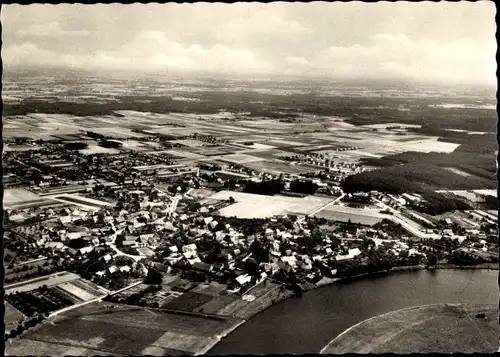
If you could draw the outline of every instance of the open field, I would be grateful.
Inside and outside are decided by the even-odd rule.
[[[27,202],[39,200],[41,198],[34,193],[23,188],[8,188],[4,190],[3,204],[7,206],[19,204]]]
[[[48,276],[32,279],[25,282],[21,282],[8,285],[4,287],[6,294],[17,292],[27,292],[38,288],[44,285],[48,287],[76,280],[81,278],[77,275],[72,273],[64,272],[60,272]]]
[[[18,323],[23,321],[24,317],[24,316],[21,312],[16,309],[11,305],[8,302],[4,301],[4,306],[5,310],[4,315],[4,323],[6,327],[6,330],[9,330],[9,328],[17,326]]]
[[[80,287],[73,284],[72,285],[72,282],[64,283],[57,285],[57,287],[65,292],[70,294],[78,298],[79,300],[84,301],[88,301],[96,298],[100,296],[101,295],[95,295]]]
[[[315,217],[324,218],[328,220],[343,222],[348,222],[349,220],[353,223],[358,223],[363,225],[367,225],[371,226],[385,219],[390,219],[391,217],[387,215],[380,213],[377,210],[359,209],[347,207],[333,206],[325,209],[319,212],[314,215]]]
[[[308,214],[334,200],[329,198],[313,196],[300,197],[270,196],[230,191],[221,191],[209,197],[212,199],[225,200],[232,196],[237,202],[220,210],[220,214],[224,216],[235,216],[239,218],[260,218],[271,217],[275,215],[282,215],[290,213],[299,214]]]
[[[446,167],[447,170],[454,173],[465,177],[469,177],[473,175],[453,167]]]
[[[232,154],[228,155],[224,155],[217,159],[224,161],[239,164],[245,164],[253,162],[265,160],[263,159],[255,156],[244,154]]]
[[[57,316],[53,321],[45,323],[24,334],[20,339],[15,339],[6,348],[9,355],[25,355],[30,354],[28,348],[33,340],[46,346],[47,344],[60,346],[61,350],[55,350],[49,355],[67,355],[70,349],[87,349],[100,351],[115,355],[191,355],[205,352],[214,345],[225,335],[241,323],[241,320],[227,318],[205,317],[188,314],[163,312],[157,309],[152,309],[105,303],[90,304]]]
[[[352,327],[337,337],[320,352],[326,354],[361,353],[389,353],[406,354],[415,352],[422,353],[450,353],[454,352],[469,353],[479,352],[484,353],[492,353],[498,350],[498,306],[486,305],[446,304],[437,304],[417,307],[395,311],[366,320]],[[487,319],[479,319],[475,317],[478,312],[485,313]]]
[[[268,172],[276,174],[284,173],[287,174],[298,174],[315,171],[317,171],[320,169],[305,165],[291,165],[285,162],[270,161],[266,160],[264,161],[257,161],[245,163],[244,166],[259,172]]]

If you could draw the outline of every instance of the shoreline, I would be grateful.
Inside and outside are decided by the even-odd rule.
[[[479,304],[457,303],[435,303],[409,307],[396,310],[374,316],[354,324],[331,340],[327,345],[322,348],[319,354],[343,353],[342,348],[346,348],[345,341],[345,336],[354,333],[363,326],[369,326],[378,320],[377,330],[382,336],[396,336],[399,334],[392,331],[397,330],[398,326],[392,326],[389,332],[383,328],[383,324],[393,320],[389,319],[396,316],[395,321],[401,323],[404,319],[402,315],[418,314],[419,311],[428,311],[435,315],[435,311],[440,311],[449,307],[470,311],[470,312],[486,310],[497,310],[494,304]],[[419,319],[422,321],[413,321],[412,326],[416,326],[430,320],[428,319]],[[370,353],[365,350],[361,352],[359,346],[355,347],[355,353]],[[378,339],[372,336],[372,343]],[[353,348],[352,343],[349,343],[349,348]],[[341,345],[334,347],[336,343]],[[372,335],[363,333],[363,336],[368,335]],[[363,350],[367,346],[362,346]],[[337,351],[339,347],[342,351]],[[403,329],[403,326],[398,327]]]
[[[306,287],[302,289],[304,293],[341,282],[347,282],[351,280],[384,274],[390,275],[388,274],[395,272],[429,270],[425,265],[412,265],[410,266],[392,267],[390,269],[376,272],[366,273],[356,275],[342,278],[328,278],[324,277],[315,284],[310,284]],[[281,293],[274,299],[264,302],[262,308],[252,314],[247,319],[243,319],[241,323],[221,338],[208,350],[203,353],[204,354],[208,353],[221,342],[223,338],[229,335],[242,325],[261,313],[275,305],[294,296],[291,292],[287,291]],[[499,270],[499,266],[498,263],[485,263],[473,266],[462,266],[454,264],[443,263],[436,266],[436,270],[445,269],[454,269],[463,270],[468,269],[477,270],[481,269],[488,270]],[[335,336],[334,339],[338,337],[339,336]]]

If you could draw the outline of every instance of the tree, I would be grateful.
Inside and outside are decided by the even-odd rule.
[[[162,276],[161,272],[160,272],[154,268],[150,268],[148,271],[148,273],[145,280],[144,281],[145,284],[157,285],[162,284],[163,280],[163,276]]]
[[[438,260],[437,255],[431,252],[427,254],[428,266],[432,267],[437,265]]]

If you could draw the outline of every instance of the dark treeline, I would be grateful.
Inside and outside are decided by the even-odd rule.
[[[250,193],[265,195],[274,195],[279,193],[284,190],[284,183],[279,180],[270,180],[266,181],[258,182],[249,181],[245,186],[243,192]]]

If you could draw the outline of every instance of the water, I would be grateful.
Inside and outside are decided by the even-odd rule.
[[[425,271],[392,273],[391,275],[372,277],[323,287],[306,293],[300,298],[292,298],[275,305],[244,324],[214,347],[208,354],[226,354],[317,353],[335,337],[351,326],[368,318],[402,308],[435,303],[473,303],[498,304],[499,290],[497,280],[498,272],[485,270],[438,270],[434,272]]]

